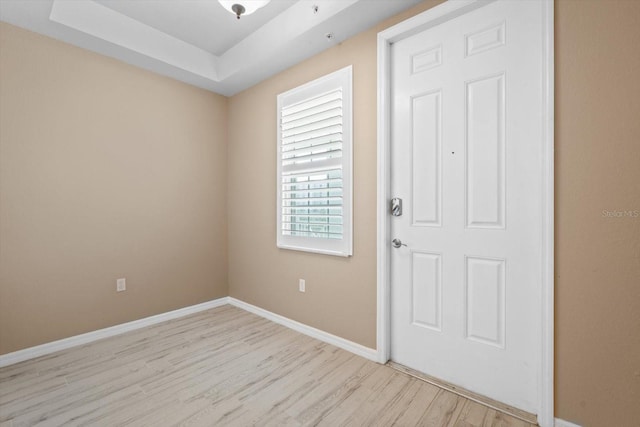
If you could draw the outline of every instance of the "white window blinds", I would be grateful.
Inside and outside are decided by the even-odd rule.
[[[278,247],[346,256],[351,254],[351,68],[348,67],[278,96]]]

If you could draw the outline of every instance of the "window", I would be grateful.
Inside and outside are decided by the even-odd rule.
[[[343,256],[352,256],[352,95],[351,90],[352,70],[350,66],[279,95],[277,99],[278,120],[277,197],[277,246],[282,248]]]

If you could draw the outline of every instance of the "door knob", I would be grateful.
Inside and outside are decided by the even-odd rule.
[[[392,246],[395,248],[400,248],[402,246],[407,246],[407,245],[402,243],[400,239],[395,238],[395,239],[392,240]]]

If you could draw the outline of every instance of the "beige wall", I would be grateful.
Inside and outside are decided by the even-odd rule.
[[[375,233],[376,163],[376,32],[400,20],[398,16],[229,99],[229,235],[229,271],[230,295],[369,347],[375,347],[376,277]],[[557,416],[589,426],[618,427],[637,426],[640,419],[640,309],[640,218],[603,219],[602,210],[640,210],[640,55],[635,54],[640,43],[640,1],[612,0],[558,0],[556,8],[557,108],[557,285],[557,371],[556,392]],[[354,65],[354,202],[355,220],[354,257],[346,259],[280,250],[275,247],[276,94],[350,64]],[[405,18],[433,6],[438,1],[426,1],[401,17]],[[297,278],[307,279],[307,293],[297,292]]]
[[[556,242],[556,369],[557,415],[587,426],[640,427],[640,218],[605,218],[601,211],[640,210],[640,1],[560,0],[556,8]]]
[[[227,295],[226,258],[226,98],[3,23],[0,27],[0,354],[210,300]],[[126,276],[128,291],[115,293],[115,281]]]
[[[372,348],[376,347],[376,35],[383,28],[403,19],[398,17],[360,34],[231,98],[229,102],[229,141],[228,148],[229,176],[228,180],[229,264],[230,295],[282,315]],[[353,133],[354,167],[354,244],[352,257],[346,258],[276,249],[276,96],[280,93],[348,65],[353,65],[354,129]],[[430,1],[401,16],[406,17],[439,2]],[[298,292],[298,278],[306,279],[306,293]]]

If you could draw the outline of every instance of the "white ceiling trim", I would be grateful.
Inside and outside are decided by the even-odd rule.
[[[384,19],[420,2],[422,0],[298,0],[272,18],[265,15],[262,21],[255,25],[251,33],[218,56],[195,45],[203,45],[211,35],[203,36],[193,44],[171,35],[168,29],[149,25],[142,21],[152,22],[147,17],[156,12],[153,1],[143,4],[149,10],[135,19],[110,7],[108,1],[78,0],[0,0],[0,20],[7,22],[122,61],[227,96],[233,95],[372,26]],[[199,10],[194,5],[192,9],[180,9],[179,12],[197,14]],[[200,8],[211,3],[196,0],[192,5],[199,1]],[[224,17],[235,21],[235,17],[227,13]],[[331,33],[335,36],[328,41],[326,33]],[[178,6],[189,8],[189,1]]]
[[[220,74],[223,79],[227,78],[240,71],[274,56],[290,41],[297,38],[358,2],[360,0],[347,0],[333,1],[321,0],[313,3],[302,1],[295,4],[289,8],[223,54],[220,63]],[[319,6],[317,12],[311,7],[315,4]]]
[[[218,81],[217,74],[217,66],[218,58],[210,53],[106,7],[91,0],[74,2],[54,0],[49,18],[50,20],[122,47],[211,80]]]

